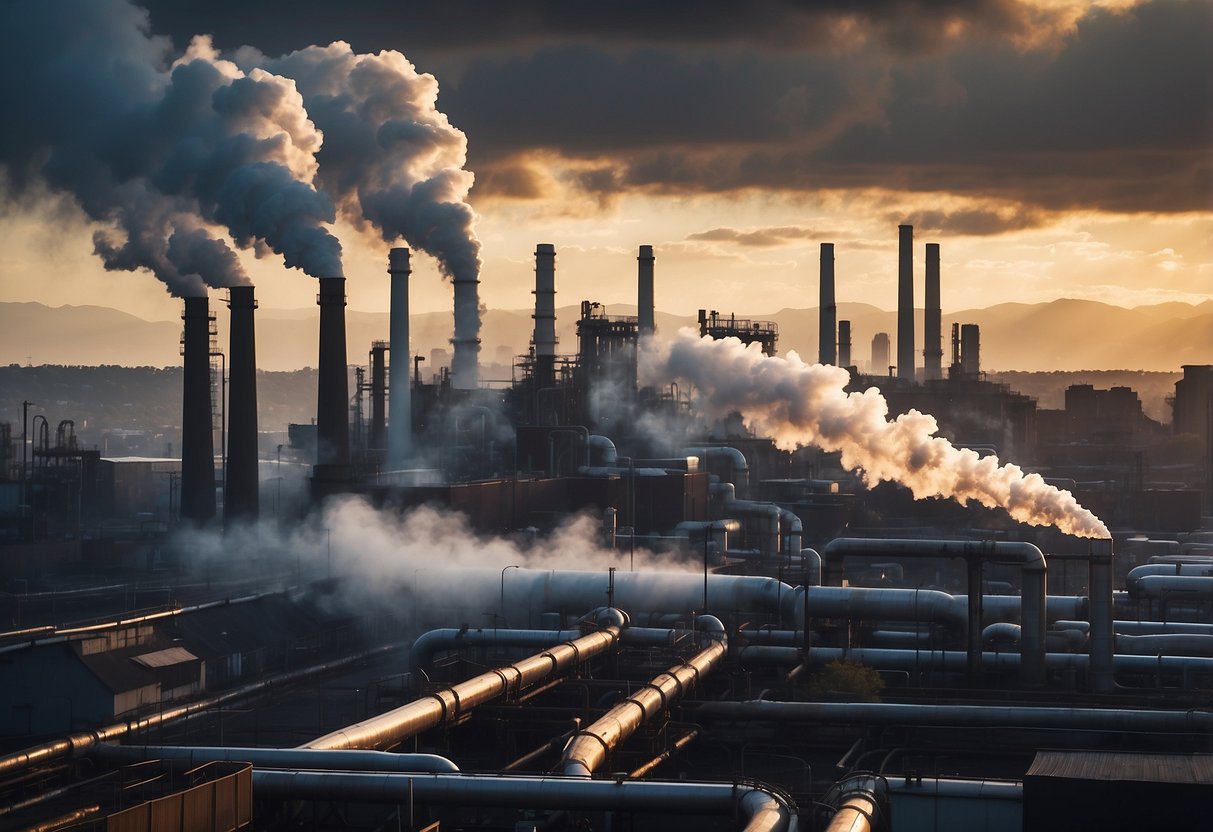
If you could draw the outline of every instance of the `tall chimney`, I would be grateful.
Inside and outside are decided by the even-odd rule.
[[[914,295],[913,264],[913,227],[909,225],[899,225],[898,307],[897,352],[896,360],[898,377],[911,381],[915,380]]]
[[[654,269],[655,260],[652,245],[640,245],[638,257],[638,304],[638,329],[640,337],[650,336],[655,333]]]
[[[960,327],[960,362],[964,375],[969,378],[977,378],[980,374],[980,329],[978,324],[965,324]]]
[[[837,313],[835,297],[835,273],[834,243],[821,243],[820,248],[819,324],[819,364],[832,365],[837,362],[836,341],[836,321]]]
[[[838,321],[838,365],[845,368],[852,366],[851,349],[851,322],[847,320]]]
[[[349,403],[345,321],[345,278],[321,278],[319,282],[318,303],[320,307],[318,395],[317,404],[317,465],[349,465],[349,436],[348,413]]]
[[[888,333],[880,332],[873,336],[870,374],[877,376],[884,376],[889,373],[890,355],[890,339]]]
[[[474,276],[456,275],[454,279],[454,329],[451,385],[457,389],[473,390],[478,387],[478,366],[480,319],[478,289],[479,280]]]
[[[210,317],[207,296],[184,298],[182,452],[180,517],[201,524],[211,520],[216,514],[214,452],[210,374]]]
[[[547,388],[555,385],[556,334],[555,329],[555,246],[549,243],[539,243],[535,252],[535,301],[533,341],[535,349],[535,380],[538,388]]]
[[[929,380],[942,379],[942,354],[940,268],[940,245],[936,243],[927,243],[926,250],[924,332],[924,379]]]
[[[231,288],[228,303],[230,311],[229,348],[228,429],[224,508],[225,522],[240,519],[255,520],[259,515],[258,433],[254,312],[257,306],[253,286],[236,286]]]
[[[390,299],[390,361],[388,375],[389,394],[388,449],[387,462],[390,469],[402,468],[412,451],[411,363],[409,304],[410,249],[396,246],[389,251]]]
[[[380,462],[384,461],[387,444],[386,409],[387,379],[386,355],[389,350],[389,343],[381,340],[372,341],[372,347],[370,352],[371,378],[370,394],[371,398],[371,413],[368,443],[368,449],[374,459]]]

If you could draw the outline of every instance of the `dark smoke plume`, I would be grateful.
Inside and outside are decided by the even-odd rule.
[[[7,82],[0,90],[0,108],[12,126],[0,133],[0,164],[18,192],[38,181],[73,196],[88,216],[104,227],[95,235],[95,248],[109,269],[151,269],[175,295],[197,295],[212,287],[248,283],[237,257],[220,235],[226,232],[241,247],[267,245],[287,263],[316,276],[341,276],[340,244],[322,225],[335,219],[333,202],[313,186],[322,136],[309,119],[293,82],[261,70],[244,71],[215,54],[206,38],[197,38],[186,53],[173,61],[168,40],[150,34],[146,12],[126,0],[17,0],[0,4],[0,59]]]

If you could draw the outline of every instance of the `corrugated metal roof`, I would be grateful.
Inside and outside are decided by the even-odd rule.
[[[130,657],[136,662],[148,668],[164,667],[195,660],[199,658],[183,647],[175,646],[165,649]]]
[[[1025,777],[1050,777],[1085,780],[1126,781],[1213,785],[1213,755],[1142,754],[1106,752],[1074,752],[1044,751],[1037,754]]]

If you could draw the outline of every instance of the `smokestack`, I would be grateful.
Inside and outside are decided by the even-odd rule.
[[[838,321],[838,365],[845,368],[852,366],[851,349],[851,322],[847,320]]]
[[[888,333],[880,332],[874,336],[872,341],[871,364],[870,373],[877,376],[883,376],[889,373],[890,357],[890,339]]]
[[[898,307],[897,352],[897,377],[911,381],[915,380],[914,295],[913,262],[913,227],[909,225],[899,225]]]
[[[555,383],[555,365],[556,345],[555,322],[555,249],[552,243],[539,243],[535,252],[535,301],[533,343],[535,350],[535,381],[539,388],[553,387]]]
[[[349,464],[349,436],[348,413],[349,403],[345,321],[344,311],[346,303],[344,278],[320,278],[318,301],[320,308],[319,359],[317,412],[317,465],[334,465],[343,466]]]
[[[924,379],[933,380],[942,378],[942,353],[940,267],[940,245],[936,243],[927,243],[926,250],[924,332]]]
[[[201,524],[212,519],[216,512],[214,454],[210,373],[210,351],[211,319],[206,296],[184,298],[182,451],[180,518]]]
[[[819,364],[832,365],[837,362],[836,343],[836,320],[837,312],[835,298],[834,267],[834,245],[830,243],[821,243],[820,248],[819,324]]]
[[[980,327],[975,324],[965,324],[960,327],[960,360],[963,373],[966,377],[977,378],[980,374]]]
[[[386,409],[387,376],[386,355],[389,350],[389,343],[384,341],[374,341],[370,352],[371,368],[371,415],[368,448],[375,460],[380,462],[384,461],[387,442]]]
[[[475,277],[458,274],[454,278],[455,332],[452,340],[453,348],[451,385],[457,389],[472,390],[478,387],[478,365],[480,318],[478,294],[479,280]]]
[[[410,249],[396,246],[389,251],[390,298],[390,365],[388,373],[389,396],[388,449],[387,463],[390,469],[402,468],[412,449],[412,415],[410,374],[412,369],[410,344],[409,296]]]
[[[638,330],[641,337],[650,336],[655,333],[654,274],[654,262],[653,247],[649,245],[641,245],[639,248],[638,263]]]
[[[227,523],[240,518],[254,520],[259,516],[258,433],[254,312],[257,306],[252,285],[231,286],[228,303],[230,314],[229,343],[229,365],[227,457],[225,464],[224,516]]]

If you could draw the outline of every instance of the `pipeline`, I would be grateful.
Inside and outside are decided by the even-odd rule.
[[[304,744],[301,748],[338,749],[372,749],[389,747],[441,724],[455,720],[477,706],[565,671],[617,645],[622,628],[626,625],[626,617],[617,610],[608,610],[599,618],[600,630],[551,648],[517,663],[498,668],[395,709],[323,736]]]
[[[0,778],[49,761],[83,754],[101,743],[111,741],[144,730],[196,717],[212,709],[262,693],[273,688],[296,682],[400,649],[404,645],[392,643],[320,664],[294,670],[238,687],[217,695],[123,722],[116,723],[90,731],[74,734],[0,757]]]
[[[935,670],[962,672],[969,668],[968,657],[964,651],[864,648],[839,648],[813,647],[810,652],[809,665],[820,666],[837,661],[849,661],[869,665],[877,669],[913,672]],[[1187,677],[1192,673],[1213,674],[1213,658],[1186,656],[1113,654],[1113,667],[1115,671],[1157,676],[1163,674]],[[771,664],[798,665],[805,662],[803,648],[760,645],[750,645],[739,650],[738,659],[744,664]],[[1046,653],[1046,668],[1051,671],[1072,670],[1088,674],[1091,658],[1085,653]],[[982,666],[987,670],[1018,671],[1020,658],[1018,653],[982,652]]]
[[[848,778],[831,788],[839,791],[837,799],[840,803],[828,827],[826,832],[871,832],[887,829],[886,788],[883,778],[861,775]]]
[[[704,702],[696,710],[697,715],[733,720],[826,724],[879,725],[1082,730],[1115,732],[1164,733],[1199,735],[1213,733],[1213,712],[1193,710],[1186,711],[1172,710],[1077,708],[1055,707],[934,704],[801,702],[776,702],[764,700],[752,700],[744,702]]]
[[[243,747],[118,745],[102,742],[91,750],[90,754],[103,761],[121,765],[156,759],[186,760],[193,766],[215,761],[237,761],[250,763],[257,769],[333,770],[390,773],[424,772],[429,773],[456,773],[460,768],[452,761],[439,755],[415,753],[394,753],[371,750]]]
[[[710,616],[700,616],[697,622],[705,632],[711,643],[694,657],[656,677],[647,685],[621,702],[588,727],[577,732],[565,748],[561,763],[564,775],[588,777],[602,764],[607,755],[653,717],[668,709],[725,657],[727,650],[725,628],[719,620]]]
[[[253,771],[253,789],[259,798],[286,800],[336,800],[401,805],[412,799],[420,803],[531,809],[575,809],[672,814],[741,815],[748,820],[742,832],[794,832],[795,805],[789,799],[758,783],[702,783],[682,781],[649,781],[505,775],[433,774],[367,774],[344,772]]]
[[[983,542],[948,540],[925,540],[836,538],[823,551],[824,583],[841,583],[844,559],[851,555],[868,555],[902,557],[962,557],[969,566],[970,585],[967,608],[969,661],[971,666],[980,664],[982,615],[979,577],[981,564],[985,562],[1014,562],[1020,565],[1023,584],[1021,607],[1022,633],[1020,641],[1021,671],[1025,686],[1042,686],[1045,680],[1045,645],[1047,582],[1047,565],[1041,550],[1030,543],[1014,542]],[[1110,594],[1107,603],[1110,611]]]
[[[672,758],[675,754],[683,749],[700,736],[700,729],[692,728],[673,742],[671,748],[667,749],[632,771],[627,775],[632,779],[641,779]]]

